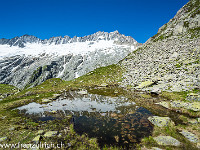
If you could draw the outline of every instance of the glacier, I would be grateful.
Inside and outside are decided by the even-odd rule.
[[[36,37],[29,35],[24,35],[20,37],[16,37],[12,39],[0,39],[0,83],[13,85],[21,89],[28,85],[32,87],[42,83],[46,80],[52,78],[60,78],[64,80],[71,80],[78,77],[83,75],[99,67],[102,67],[117,63],[124,58],[131,52],[135,50],[140,44],[130,36],[126,36],[116,31],[108,33],[109,32],[98,32],[88,36],[80,37],[76,37],[70,38],[69,36],[59,37],[53,37],[49,39],[42,40]]]

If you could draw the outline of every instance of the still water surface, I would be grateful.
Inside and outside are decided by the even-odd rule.
[[[146,119],[153,114],[146,109],[138,106],[127,98],[122,96],[113,97],[109,96],[105,96],[96,94],[92,94],[82,95],[75,91],[71,91],[62,94],[59,98],[47,104],[39,104],[34,102],[24,106],[18,108],[20,113],[32,118],[36,121],[44,121],[56,119],[61,119],[66,116],[71,115],[73,116],[72,121],[73,122],[75,131],[79,134],[87,133],[89,137],[96,137],[100,146],[104,145],[104,144],[121,146],[128,145],[140,142],[141,138],[145,137],[150,135],[153,129],[153,125]]]

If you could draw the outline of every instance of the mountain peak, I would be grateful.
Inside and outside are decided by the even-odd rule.
[[[156,42],[156,41],[169,38],[173,36],[186,36],[191,38],[198,37],[199,37],[200,33],[199,31],[200,25],[200,11],[199,7],[200,5],[200,1],[198,0],[190,0],[187,4],[183,6],[171,20],[160,28],[159,27],[158,33],[148,40],[147,42],[153,41]]]

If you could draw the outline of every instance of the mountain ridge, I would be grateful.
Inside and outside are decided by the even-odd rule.
[[[81,38],[77,37],[72,38],[66,37],[62,38],[56,37],[42,42],[37,38],[33,36],[25,35],[24,36],[12,39],[10,41],[2,40],[0,42],[0,83],[9,84],[22,88],[29,86],[30,87],[40,84],[46,80],[52,78],[60,78],[64,80],[71,80],[78,77],[83,75],[97,68],[106,66],[117,63],[128,55],[132,51],[133,51],[140,45],[132,37],[121,34],[117,31],[109,33],[107,32],[98,32],[91,35],[85,36]]]
[[[108,33],[110,32],[99,31],[93,34],[81,37],[73,36],[75,37],[66,36],[68,35],[61,37],[63,36],[52,37],[48,39],[45,39],[43,40],[35,36],[26,34],[19,37],[17,36],[13,38],[9,39],[4,38],[0,39],[0,45],[4,45],[17,46],[24,48],[27,42],[28,43],[49,44],[49,45],[53,44],[57,45],[60,44],[64,44],[76,42],[96,41],[99,40],[106,40],[108,41],[117,39],[116,43],[121,44],[131,44],[137,41],[130,36],[124,36],[126,35],[119,33],[117,30],[113,32]]]

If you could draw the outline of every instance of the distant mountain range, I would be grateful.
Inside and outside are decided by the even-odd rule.
[[[98,32],[88,36],[80,37],[76,37],[70,38],[69,36],[59,37],[53,37],[49,39],[42,40],[34,36],[28,35],[24,35],[20,37],[16,37],[11,39],[0,39],[0,83],[4,83],[13,85],[18,87],[23,88],[28,85],[31,87],[37,85],[50,78],[61,78],[65,80],[70,80],[76,78],[85,74],[99,67],[105,66],[117,63],[124,58],[131,52],[135,50],[140,44],[130,36],[126,36],[116,31],[108,33],[109,32]]]
[[[20,37],[18,37],[18,36],[11,39],[6,39],[4,38],[0,39],[0,45],[7,45],[14,46],[18,46],[22,48],[28,43],[47,44],[49,45],[54,44],[56,45],[63,44],[78,42],[95,41],[102,40],[106,40],[108,41],[113,40],[121,44],[132,44],[136,42],[131,36],[126,36],[122,34],[121,35],[118,31],[110,32],[112,33],[98,31],[100,32],[94,33],[94,34],[82,37],[79,37],[75,36],[72,38],[68,36],[60,37],[62,36],[57,37],[53,37],[49,39],[42,40],[36,37],[31,35],[27,35],[27,34]]]

